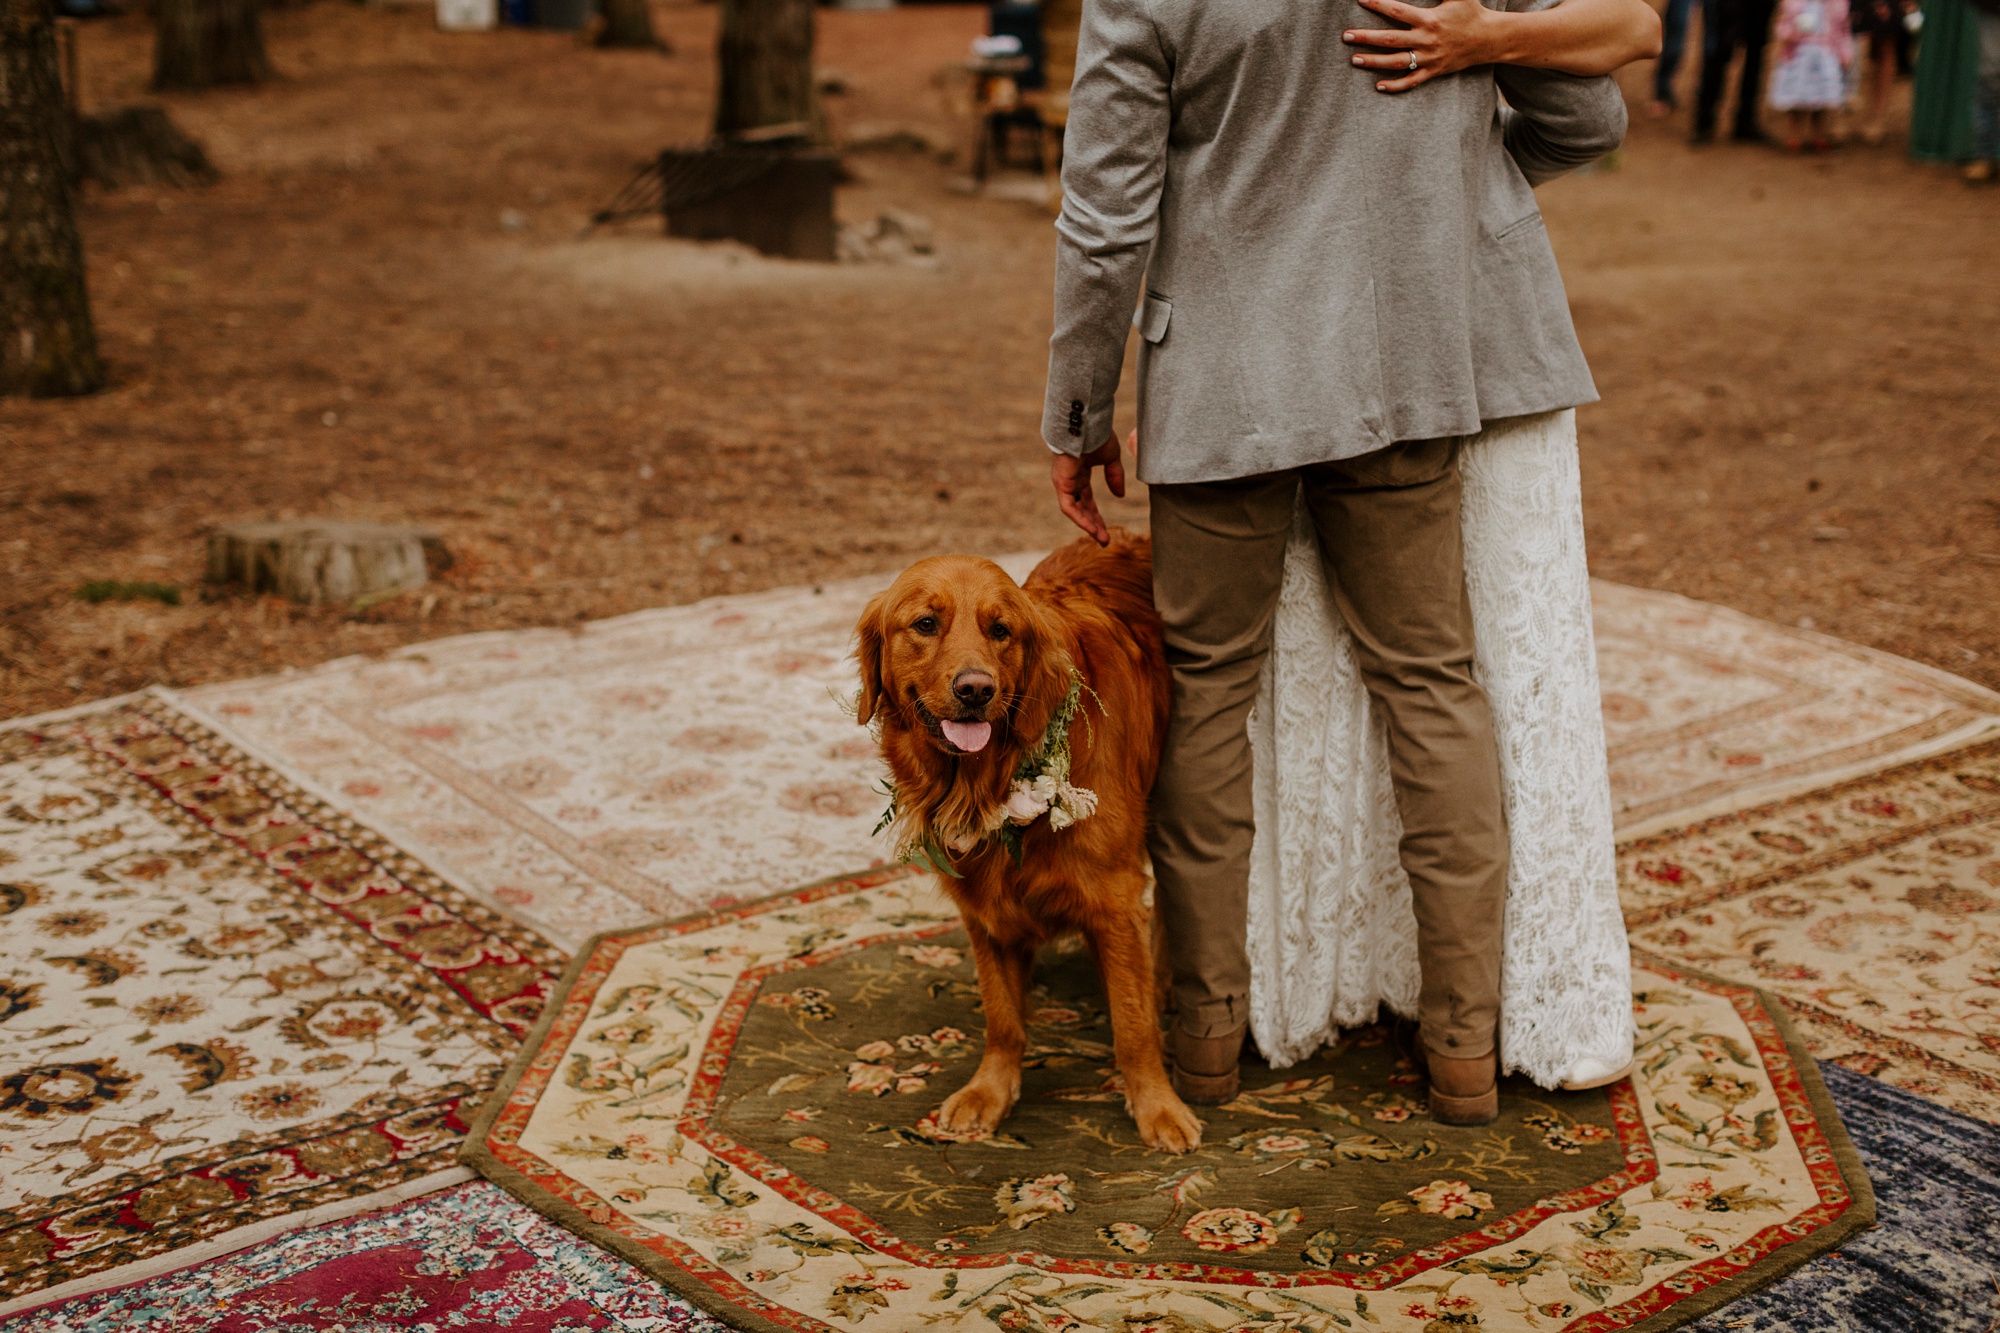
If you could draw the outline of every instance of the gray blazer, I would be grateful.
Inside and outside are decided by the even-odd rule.
[[[1361,454],[1397,441],[1474,433],[1484,420],[1570,407],[1596,398],[1531,187],[1618,147],[1625,129],[1624,103],[1615,82],[1512,67],[1478,67],[1395,96],[1374,90],[1379,75],[1352,67],[1342,31],[1385,23],[1350,0],[1086,0],[1066,137],[1055,310],[1043,434],[1052,449],[1077,454],[1108,438],[1128,328],[1139,329],[1140,478],[1150,484],[1235,478]],[[1541,0],[1504,0],[1509,8],[1539,8]]]

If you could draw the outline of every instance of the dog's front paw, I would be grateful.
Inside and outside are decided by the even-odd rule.
[[[1190,1152],[1198,1148],[1201,1142],[1202,1123],[1181,1099],[1170,1092],[1163,1097],[1156,1098],[1134,1108],[1133,1113],[1142,1141],[1150,1147],[1175,1154]]]
[[[947,1132],[959,1134],[994,1130],[1012,1108],[1014,1098],[1003,1089],[983,1080],[976,1079],[945,1100],[937,1115],[937,1124]]]

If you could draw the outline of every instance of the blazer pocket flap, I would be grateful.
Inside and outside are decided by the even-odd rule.
[[[1148,343],[1158,344],[1166,335],[1171,317],[1172,307],[1170,301],[1147,294],[1136,314],[1133,321],[1141,336]]]

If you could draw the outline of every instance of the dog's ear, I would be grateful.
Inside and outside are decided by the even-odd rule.
[[[886,590],[870,600],[856,625],[856,656],[859,662],[860,690],[857,700],[857,720],[862,725],[868,725],[876,713],[887,685],[883,675],[883,655],[885,643],[883,621],[888,595]]]
[[[1013,614],[1023,646],[1023,666],[1019,703],[1015,711],[1015,726],[1023,742],[1031,745],[1038,740],[1068,692],[1073,664],[1052,613],[1024,593]]]

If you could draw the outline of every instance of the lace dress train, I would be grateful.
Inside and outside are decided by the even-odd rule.
[[[1615,883],[1611,808],[1585,556],[1573,411],[1495,422],[1469,443],[1462,457],[1467,578],[1477,640],[1476,671],[1492,702],[1512,851],[1504,935],[1500,1048],[1504,1067],[1547,1087],[1617,1071],[1631,1059],[1633,1040],[1628,951]],[[1273,640],[1252,722],[1256,816],[1249,912],[1252,1028],[1261,1049],[1279,1068],[1307,1057],[1342,1027],[1372,1021],[1380,1006],[1414,1017],[1419,978],[1411,890],[1396,853],[1401,828],[1393,800],[1385,738],[1359,678],[1350,638],[1334,607],[1301,504],[1287,551]]]

